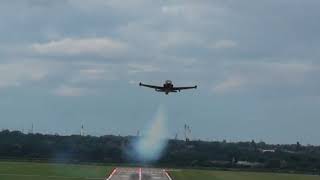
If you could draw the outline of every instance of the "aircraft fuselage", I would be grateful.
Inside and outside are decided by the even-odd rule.
[[[156,91],[161,92],[165,92],[166,96],[167,95],[171,92],[178,92],[172,88],[174,87],[173,83],[169,80],[167,80],[163,85],[163,89],[156,89]]]
[[[197,87],[197,86],[181,87],[174,87],[174,86],[171,80],[166,80],[164,84],[162,85],[164,86],[159,86],[144,84],[140,82],[139,84],[140,86],[144,86],[146,87],[155,89],[155,91],[159,92],[163,92],[167,95],[171,92],[176,92],[187,89],[196,89]]]

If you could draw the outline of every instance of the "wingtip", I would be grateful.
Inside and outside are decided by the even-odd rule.
[[[140,82],[139,85],[140,86],[143,84]]]
[[[197,89],[198,86],[196,84],[195,88]]]

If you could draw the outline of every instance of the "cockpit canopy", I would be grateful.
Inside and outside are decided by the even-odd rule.
[[[168,84],[172,84],[172,81],[170,80],[166,80],[165,83]]]

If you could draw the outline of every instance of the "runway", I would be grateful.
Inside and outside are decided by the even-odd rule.
[[[163,169],[149,168],[117,168],[113,170],[113,171],[109,176],[104,179],[107,180],[172,180],[168,173],[164,170]]]

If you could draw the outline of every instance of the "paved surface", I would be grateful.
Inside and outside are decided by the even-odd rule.
[[[106,180],[171,180],[171,179],[165,171],[161,169],[147,168],[116,168],[110,175],[109,177],[106,177]]]

